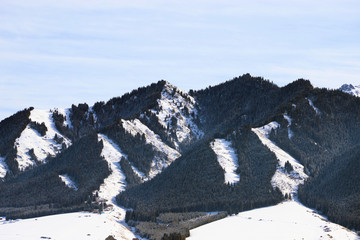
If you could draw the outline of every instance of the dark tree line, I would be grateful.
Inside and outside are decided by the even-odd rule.
[[[0,183],[0,213],[6,212],[5,208],[10,207],[25,209],[12,214],[28,216],[47,212],[68,211],[75,209],[84,201],[90,192],[97,189],[109,172],[107,164],[100,156],[102,145],[97,139],[96,131],[103,133],[119,145],[123,152],[128,155],[128,160],[122,159],[120,163],[130,187],[116,198],[119,203],[135,210],[131,218],[145,219],[157,216],[160,212],[211,211],[225,210],[232,213],[276,203],[283,199],[281,193],[270,185],[270,180],[275,170],[277,161],[273,153],[268,150],[251,131],[251,127],[258,127],[273,121],[279,122],[281,126],[278,130],[271,133],[271,139],[303,164],[310,178],[299,190],[299,197],[302,202],[323,212],[331,220],[359,230],[360,202],[360,190],[357,185],[359,168],[360,116],[360,99],[338,91],[313,88],[309,81],[301,79],[281,88],[264,79],[245,74],[225,83],[199,91],[191,91],[191,95],[197,99],[199,116],[195,120],[206,133],[204,138],[187,146],[180,146],[183,155],[162,173],[143,185],[132,169],[130,163],[146,174],[156,153],[151,145],[146,144],[144,136],[140,135],[133,136],[123,128],[120,119],[129,119],[138,118],[158,135],[168,145],[174,147],[175,132],[161,126],[153,111],[160,111],[157,102],[166,83],[162,81],[105,102],[98,102],[91,108],[86,104],[72,105],[69,120],[74,128],[63,125],[67,117],[54,110],[53,117],[56,128],[65,136],[73,140],[74,145],[53,159],[47,159],[48,163],[20,173],[16,162],[17,150],[14,143],[28,124],[42,135],[46,134],[46,126],[41,123],[31,123],[29,118],[32,108],[26,109],[0,122],[0,156],[4,158],[10,170],[5,182]],[[224,184],[223,171],[209,145],[215,137],[226,138],[231,141],[239,159],[240,182],[234,185]],[[59,178],[58,174],[69,174],[79,186],[79,192],[66,187]],[[284,117],[285,112],[292,120],[290,128],[293,135],[289,140],[288,123]],[[309,103],[310,99],[319,110],[318,114]],[[170,123],[175,126],[178,121],[174,117]],[[287,171],[291,171],[293,166],[286,164]],[[36,157],[31,148],[28,155]]]
[[[158,82],[150,85],[146,87],[142,87],[135,90],[130,93],[127,93],[120,97],[116,97],[111,99],[107,102],[97,102],[93,107],[93,109],[100,122],[100,125],[104,127],[113,124],[116,120],[120,118],[125,119],[130,119],[139,116],[139,114],[146,112],[147,110],[155,108],[157,105],[157,101],[160,97],[164,86],[166,82],[162,80]]]
[[[122,158],[120,162],[120,166],[122,170],[123,171],[126,178],[125,179],[128,188],[138,184],[142,183],[142,181],[134,172],[128,160],[124,158]]]
[[[138,220],[146,221],[154,217],[161,212],[213,211],[226,211],[233,213],[258,207],[274,204],[282,200],[283,196],[278,190],[274,190],[270,183],[271,178],[275,172],[277,161],[275,155],[262,144],[255,134],[248,129],[244,129],[240,134],[232,135],[231,138],[239,156],[239,162],[240,182],[234,185],[224,184],[224,173],[218,162],[215,154],[210,147],[210,142],[206,141],[200,142],[190,149],[159,175],[149,182],[136,186],[120,194],[117,198],[119,204],[135,209],[135,211],[132,216]]]
[[[52,116],[52,118],[54,122],[56,129],[63,135],[70,139],[74,139],[74,134],[72,130],[70,129],[68,125],[66,126],[65,127],[66,116],[64,116],[56,110],[54,110]]]
[[[9,168],[10,172],[8,175],[14,175],[18,173],[18,164],[16,160],[15,160],[17,155],[17,151],[14,145],[16,139],[19,138],[22,132],[30,122],[29,116],[30,116],[30,111],[34,109],[32,107],[27,109],[22,110],[0,122],[0,156],[5,157],[5,161]]]
[[[38,132],[41,136],[45,136],[48,129],[47,128],[44,122],[40,124],[41,123],[33,122],[34,121],[30,122],[29,126]]]
[[[296,81],[283,88],[280,88],[270,82],[259,77],[253,77],[248,74],[246,74],[219,85],[195,92],[191,92],[197,101],[200,107],[199,112],[202,125],[206,132],[212,134],[225,131],[236,126],[239,127],[246,125],[261,125],[273,117],[282,107],[286,103],[304,93],[312,89],[310,82],[302,79]]]
[[[299,197],[302,202],[311,207],[318,209],[331,220],[351,228],[360,229],[359,207],[357,203],[360,199],[360,190],[358,186],[359,181],[358,176],[360,154],[357,150],[360,137],[360,99],[336,90],[315,89],[289,103],[283,110],[291,117],[292,121],[290,128],[293,133],[293,137],[289,139],[288,134],[287,123],[282,114],[274,118],[281,124],[281,128],[271,134],[271,139],[303,164],[307,173],[311,176],[304,186],[299,188]],[[318,114],[309,103],[309,98],[320,112]]]
[[[119,146],[124,153],[128,156],[128,160],[137,168],[142,172],[146,174],[149,172],[153,158],[154,159],[155,154],[152,145],[146,143],[145,135],[136,134],[138,135],[134,136],[130,133],[129,133],[123,128],[121,120],[116,124],[114,124],[105,128],[101,129],[101,132],[107,136]]]
[[[39,216],[51,212],[57,213],[63,211],[71,211],[71,209],[75,209],[79,210],[91,192],[99,188],[103,181],[110,173],[107,162],[100,156],[102,150],[103,144],[97,140],[97,134],[93,134],[82,138],[75,142],[70,147],[54,158],[47,159],[47,164],[41,165],[35,168],[22,172],[5,182],[0,182],[0,212],[9,217],[28,217]],[[63,174],[68,174],[78,187],[78,192],[66,186],[58,176]],[[5,210],[10,207],[17,211]],[[37,207],[46,205],[49,207],[43,208]]]

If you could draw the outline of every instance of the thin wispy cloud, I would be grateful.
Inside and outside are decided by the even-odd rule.
[[[163,78],[184,89],[200,89],[248,72],[256,76],[263,76],[281,86],[302,77],[309,78],[316,86],[333,88],[346,82],[359,85],[360,39],[360,3],[354,0],[334,1],[286,1],[282,0],[232,1],[198,0],[172,1],[158,0],[154,1],[106,0],[65,0],[61,1],[45,0],[22,1],[18,0],[0,0],[0,119],[9,115],[9,109],[17,110],[31,105],[43,108],[58,107],[70,107],[70,103],[105,101],[112,97],[117,96],[140,86],[146,85]]]

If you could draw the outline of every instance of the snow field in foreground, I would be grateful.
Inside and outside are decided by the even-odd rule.
[[[210,143],[210,146],[217,156],[217,159],[220,165],[224,170],[224,174],[225,182],[226,183],[234,184],[240,181],[240,175],[236,173],[236,171],[238,167],[238,159],[233,148],[231,146],[231,142],[224,139],[215,139],[214,141]]]
[[[190,231],[190,236],[187,240],[198,240],[207,239],[211,240],[226,239],[270,239],[285,240],[294,239],[299,240],[304,239],[308,240],[329,239],[353,240],[358,239],[355,233],[339,225],[330,222],[312,210],[294,201],[286,201],[275,206],[267,207],[244,212],[197,228]]]
[[[76,239],[103,240],[111,234],[113,225],[110,224],[106,214],[101,215],[82,212],[76,213],[62,214],[36,218],[12,221],[8,221],[0,220],[0,238],[5,240],[31,240],[48,239],[63,240]]]

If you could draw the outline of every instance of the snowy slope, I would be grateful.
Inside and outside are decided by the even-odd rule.
[[[72,188],[77,191],[78,189],[78,188],[73,180],[66,174],[62,175],[59,175],[59,176],[63,182],[64,182],[67,187]]]
[[[109,212],[105,212],[108,224],[111,226],[111,235],[118,239],[133,239],[134,237],[133,233],[127,228],[123,225],[125,222],[124,220],[126,211],[122,208],[117,205],[116,201],[116,197],[120,192],[125,190],[126,186],[125,176],[122,171],[119,163],[122,157],[127,157],[122,153],[120,148],[103,134],[98,134],[98,138],[103,141],[103,149],[101,154],[109,164],[112,173],[105,179],[98,192],[100,197],[107,200],[107,204],[113,204],[113,209]]]
[[[103,149],[101,154],[105,159],[108,163],[112,172],[110,176],[104,180],[104,184],[100,188],[99,192],[100,196],[106,199],[113,200],[112,198],[121,192],[125,190],[126,186],[125,176],[122,171],[119,163],[122,157],[126,157],[126,155],[121,152],[120,148],[103,134],[98,134],[98,139],[103,141]]]
[[[8,167],[6,163],[5,162],[5,158],[0,157],[0,178],[4,178],[5,177],[8,170]]]
[[[19,164],[19,169],[24,170],[25,168],[35,164],[35,162],[28,153],[30,149],[34,149],[34,153],[39,161],[43,163],[48,155],[54,156],[61,151],[62,145],[55,142],[54,139],[56,133],[58,137],[62,137],[67,147],[71,144],[71,141],[62,135],[58,132],[52,119],[52,111],[33,109],[30,115],[30,120],[39,123],[39,124],[44,123],[47,128],[46,136],[41,136],[37,131],[33,129],[28,125],[19,138],[15,140],[15,145],[17,148],[17,157],[16,159]]]
[[[169,166],[174,160],[180,157],[180,153],[174,149],[162,142],[160,137],[151,130],[137,119],[132,120],[122,120],[122,123],[125,130],[134,136],[137,134],[144,134],[147,144],[151,144],[156,152],[155,157],[152,163],[150,171],[147,175],[148,175],[150,179],[154,177],[158,174],[165,168]]]
[[[292,196],[296,195],[299,184],[303,184],[305,180],[308,176],[304,172],[304,167],[295,159],[287,153],[281,149],[273,142],[267,137],[272,129],[276,130],[280,125],[276,122],[272,122],[264,126],[257,128],[253,128],[252,131],[258,136],[262,143],[270,149],[276,156],[278,160],[278,163],[276,171],[271,181],[272,186],[280,189],[283,194],[291,194]],[[289,173],[285,170],[285,164],[288,160],[294,170]]]
[[[264,145],[274,152],[279,161],[276,171],[271,181],[272,187],[278,187],[283,194],[291,194],[293,200],[289,201],[285,201],[277,205],[243,212],[209,224],[191,230],[189,240],[214,239],[275,239],[279,240],[298,239],[314,240],[323,239],[359,239],[355,232],[353,232],[337,224],[331,223],[325,218],[314,211],[302,205],[296,198],[298,185],[303,183],[307,176],[304,172],[303,166],[287,153],[280,148],[268,138],[270,132],[281,126],[276,122],[272,122],[262,127],[251,129],[257,135]],[[292,172],[288,173],[284,170],[285,161],[290,161],[294,169]],[[289,125],[291,125],[291,119],[287,118]]]
[[[288,124],[287,126],[288,130],[288,139],[289,137],[290,141],[293,136],[294,135],[290,128],[292,124],[292,119],[286,114],[284,114],[284,118],[287,120]]]
[[[266,239],[287,240],[291,239],[302,240],[337,239],[345,240],[350,239],[354,240],[358,238],[355,233],[339,225],[329,222],[323,217],[312,210],[294,201],[287,201],[274,206],[247,211],[200,227],[190,231],[190,236],[187,240],[199,240],[206,239],[210,240],[227,239]]]
[[[196,104],[195,99],[183,91],[166,82],[163,90],[161,93],[161,97],[158,101],[160,111],[152,110],[157,116],[161,125],[166,128],[173,129],[171,122],[171,120],[173,117],[177,119],[176,129],[175,130],[178,142],[181,143],[191,140],[193,137],[197,139],[201,138],[204,134],[197,126],[194,122],[193,116],[197,114],[195,107]]]
[[[69,126],[69,128],[73,128],[73,127],[70,120],[70,109],[57,108],[53,109],[59,112],[57,113],[59,113],[65,117],[64,126]]]
[[[210,146],[217,156],[217,159],[220,165],[224,170],[224,174],[225,182],[226,183],[234,184],[240,181],[240,175],[236,173],[237,167],[238,169],[238,159],[233,148],[231,146],[231,142],[228,141],[224,139],[215,139],[214,141],[210,143]]]
[[[306,98],[308,101],[310,106],[313,108],[317,115],[320,115],[321,113],[319,109],[315,106],[311,99]]]
[[[360,86],[354,86],[351,84],[345,84],[341,86],[339,90],[357,97],[360,97]]]
[[[109,177],[105,179],[99,190],[99,197],[108,200],[107,204],[112,204],[114,208],[110,211],[106,211],[102,215],[97,214],[81,212],[76,213],[62,214],[23,220],[10,221],[0,220],[0,239],[15,240],[19,240],[28,239],[26,240],[51,239],[61,240],[76,239],[103,240],[110,235],[114,236],[117,239],[131,240],[137,237],[126,226],[124,221],[125,217],[125,210],[116,205],[115,198],[117,194],[125,189],[126,185],[124,176],[118,163],[122,156],[126,157],[117,146],[104,135],[99,134],[98,138],[103,141],[104,146],[101,154],[109,164],[112,172]],[[65,175],[60,175],[63,181],[71,185],[71,180]]]

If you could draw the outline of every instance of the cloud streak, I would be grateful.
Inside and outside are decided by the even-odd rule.
[[[245,1],[186,0],[182,1],[108,0],[65,0],[61,1],[45,0],[0,0],[0,120],[9,114],[9,109],[19,110],[19,106],[25,107],[29,104],[43,108],[58,107],[70,107],[71,103],[104,101],[136,88],[164,78],[183,89],[199,89],[222,82],[247,72],[270,79],[280,86],[302,77],[308,78],[317,86],[334,88],[345,82],[359,85],[360,39],[360,2],[352,0],[304,1],[265,0]]]

